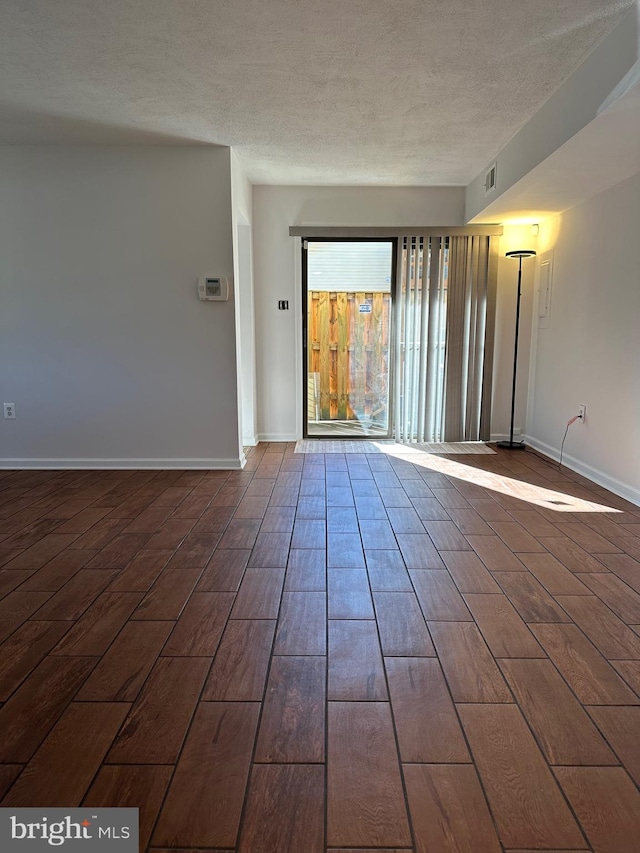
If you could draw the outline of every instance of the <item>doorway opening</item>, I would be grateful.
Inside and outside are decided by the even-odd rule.
[[[330,240],[306,240],[303,244],[303,336],[304,357],[303,434],[310,438],[389,438],[392,430],[391,405],[393,366],[393,297],[396,262],[396,240],[334,239]]]
[[[497,274],[497,244],[490,233],[435,230],[429,234],[385,238],[325,236],[303,239],[303,437],[308,438],[392,439],[403,444],[487,441],[490,435],[491,385]]]

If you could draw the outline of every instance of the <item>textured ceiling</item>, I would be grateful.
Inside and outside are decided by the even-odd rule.
[[[0,142],[103,144],[168,143],[210,143],[233,146],[253,183],[419,185],[468,184],[621,18],[633,0],[298,0],[4,0],[0,4]]]

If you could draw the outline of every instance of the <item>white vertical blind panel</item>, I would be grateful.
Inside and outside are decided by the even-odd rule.
[[[425,438],[426,428],[425,420],[426,408],[427,362],[427,344],[428,328],[430,257],[430,238],[425,237],[423,241],[422,258],[421,295],[420,336],[419,351],[418,384],[417,439],[420,443],[431,439]]]
[[[418,426],[418,406],[420,371],[420,343],[421,335],[420,331],[421,313],[423,249],[423,241],[421,237],[415,240],[415,256],[413,290],[413,329],[412,336],[413,358],[411,382],[412,390],[411,431],[412,436],[417,436]]]
[[[404,363],[404,358],[402,350],[402,342],[404,338],[402,329],[403,319],[402,292],[402,280],[406,254],[402,242],[402,237],[398,241],[398,256],[396,260],[395,324],[394,347],[395,360],[394,365],[393,398],[394,398],[393,417],[394,434],[397,441],[402,441],[402,390]]]
[[[395,435],[398,440],[423,442],[479,440],[481,425],[486,423],[486,370],[492,369],[485,358],[490,257],[490,242],[487,236],[435,236],[420,238],[404,238],[398,258],[398,289],[396,311]]]
[[[431,238],[431,245],[428,284],[428,316],[427,325],[424,330],[426,339],[425,348],[425,402],[424,425],[424,441],[431,442],[436,440],[437,402],[437,381],[439,342],[438,327],[440,312],[441,264],[441,241],[439,237]]]
[[[449,251],[448,242],[443,237],[441,245],[439,276],[435,293],[436,309],[434,348],[434,363],[435,400],[434,419],[432,431],[434,441],[442,441],[444,433],[444,366],[446,331],[446,320],[448,301],[448,285]]]
[[[413,242],[410,238],[407,243],[405,274],[403,286],[404,304],[403,343],[403,399],[402,422],[402,434],[405,441],[411,441],[411,433],[409,428],[410,410],[410,402],[409,398],[411,389],[409,380],[411,365],[410,331],[411,327],[411,303],[410,299],[411,285],[411,270],[413,259]]]

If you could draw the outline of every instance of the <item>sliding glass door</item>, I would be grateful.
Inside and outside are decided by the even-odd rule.
[[[304,435],[313,438],[388,438],[391,430],[390,405],[392,365],[392,309],[396,240],[307,240],[303,245],[304,358],[305,362]]]
[[[303,241],[304,436],[314,438],[392,438],[401,443],[432,443],[488,440],[490,433],[491,388],[497,266],[497,243],[489,232],[448,233],[444,232],[384,239],[330,238]]]

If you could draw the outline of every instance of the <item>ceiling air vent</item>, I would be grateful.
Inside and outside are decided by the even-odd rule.
[[[496,189],[497,167],[497,163],[494,162],[489,168],[486,173],[485,178],[485,194],[489,194],[491,192]]]

